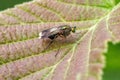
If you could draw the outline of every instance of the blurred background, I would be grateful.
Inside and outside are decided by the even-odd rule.
[[[106,66],[104,70],[103,80],[120,80],[120,43],[114,44],[111,42],[109,42],[108,45],[108,50],[105,54],[106,58]]]
[[[104,70],[103,80],[120,80],[120,43],[114,44],[111,42],[109,42],[108,45],[108,50],[105,54],[106,58],[106,68]],[[31,1],[29,0],[0,0],[0,11],[4,10],[8,8],[12,8],[14,5],[23,3],[24,2]],[[119,2],[120,0],[116,0],[116,2]]]

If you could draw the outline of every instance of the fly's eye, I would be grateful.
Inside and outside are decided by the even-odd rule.
[[[71,28],[73,29],[71,30],[74,34],[76,30],[76,26]]]

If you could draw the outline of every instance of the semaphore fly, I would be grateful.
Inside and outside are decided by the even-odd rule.
[[[71,32],[75,33],[76,29],[76,26],[72,27],[68,25],[60,25],[62,26],[55,27],[41,31],[39,34],[39,39],[49,38],[51,41],[48,45],[44,50],[46,50],[54,41],[57,37],[60,37],[65,38],[69,35],[70,35]]]

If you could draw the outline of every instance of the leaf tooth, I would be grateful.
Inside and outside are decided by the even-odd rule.
[[[89,60],[91,60],[88,62],[93,63],[100,63],[104,65],[105,63],[104,57],[102,53],[103,53],[104,50],[100,49],[92,49],[90,55],[91,53],[90,58]]]
[[[120,7],[117,6],[117,7],[113,9],[113,10],[108,17],[108,30],[111,34],[113,38],[115,41],[115,42],[119,42],[120,38],[120,26],[119,28],[120,24],[120,13],[119,15],[120,11]]]
[[[89,64],[89,74],[88,78],[92,77],[93,78],[96,80],[101,80],[101,77],[103,73],[102,68],[103,70],[103,64],[99,63],[93,63]]]
[[[96,48],[103,49],[104,49],[106,45],[106,41],[111,40],[112,36],[111,35],[107,29],[107,27],[106,23],[107,25],[106,20],[105,18],[103,19],[99,22],[98,21],[98,25],[96,25],[96,28],[94,32],[91,46],[92,46],[92,49]],[[103,37],[103,35],[104,35],[104,36]],[[104,45],[103,46],[103,44],[104,44]]]

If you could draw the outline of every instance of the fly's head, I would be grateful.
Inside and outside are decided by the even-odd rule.
[[[76,26],[72,27],[68,26],[69,25],[64,25],[63,27],[62,25],[62,30],[71,32],[75,33],[76,31]]]
[[[71,26],[71,30],[74,34],[76,31],[76,26],[72,27]]]

